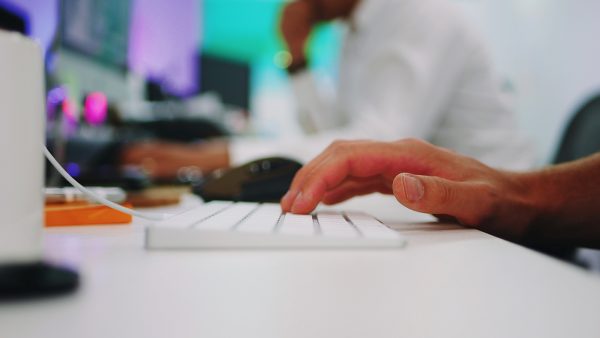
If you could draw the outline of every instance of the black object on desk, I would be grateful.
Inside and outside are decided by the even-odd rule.
[[[20,263],[4,264],[0,265],[0,301],[10,301],[22,299],[28,299],[66,294],[75,291],[79,284],[79,277],[76,272],[66,268],[55,266],[41,261],[29,263]]]
[[[206,177],[198,184],[194,186],[193,192],[201,197],[204,201],[221,200],[256,202],[278,202],[287,191],[295,174],[303,166],[298,162],[287,158],[277,157],[270,157],[256,160],[237,167],[232,168],[222,172],[217,172]]]
[[[157,139],[181,142],[191,142],[208,139],[216,137],[220,137],[228,135],[228,133],[223,126],[209,119],[201,118],[174,118],[172,119],[160,119],[135,123],[128,123],[127,127],[141,130]]]

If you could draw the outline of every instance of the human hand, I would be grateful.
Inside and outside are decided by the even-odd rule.
[[[312,7],[308,1],[294,1],[285,5],[281,16],[280,25],[280,30],[284,40],[292,59],[290,67],[292,68],[306,64],[305,46],[314,24],[314,15],[312,11]]]
[[[328,21],[339,18],[345,18],[349,16],[356,6],[359,0],[296,0],[286,4],[283,9],[280,22],[280,30],[288,49],[292,59],[291,63],[288,69],[298,69],[303,67],[307,64],[307,59],[305,53],[305,47],[310,34],[314,26],[319,23]]]
[[[121,165],[127,166],[131,165],[141,167],[150,177],[160,179],[173,179],[177,177],[180,170],[187,168],[196,170],[201,174],[224,168],[229,166],[229,156],[227,143],[224,141],[211,141],[200,143],[190,144],[162,141],[147,141],[143,142],[138,142],[126,145],[123,150],[121,156]]]
[[[297,213],[309,213],[321,202],[328,204],[338,203],[354,196],[377,192],[394,195],[400,203],[413,210],[451,218],[466,226],[473,227],[510,239],[519,239],[523,237],[529,224],[535,216],[535,199],[528,188],[526,175],[495,170],[475,160],[422,141],[409,139],[394,142],[352,141],[337,141],[299,171],[294,179],[288,192],[281,200],[282,211]]]

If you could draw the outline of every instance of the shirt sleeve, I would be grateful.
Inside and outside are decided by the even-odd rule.
[[[303,131],[308,134],[313,134],[333,127],[338,124],[333,107],[334,103],[334,98],[323,93],[318,89],[317,84],[311,71],[307,69],[290,76],[290,84],[295,97],[298,121]]]
[[[408,137],[420,138],[476,158],[488,164],[511,169],[524,169],[533,163],[532,152],[518,131],[511,108],[502,96],[485,44],[463,15],[450,2],[434,1],[390,1],[388,6],[402,6],[401,11],[379,6],[369,22],[357,28],[358,34],[346,40],[356,48],[343,51],[356,52],[340,70],[351,69],[353,75],[342,80],[336,108],[343,112],[345,124],[332,128],[321,128],[314,134],[298,140],[266,141],[261,145],[254,144],[254,148],[281,154],[290,154],[303,161],[308,161],[322,151],[328,144],[337,139],[367,139],[390,141]],[[242,155],[245,146],[239,142],[235,152]],[[344,81],[348,81],[350,90],[345,90]]]
[[[232,160],[249,159],[243,154],[261,155],[269,153],[292,154],[303,161],[310,160],[335,139],[367,139],[390,141],[408,137],[431,139],[443,112],[441,108],[448,99],[457,74],[456,63],[460,60],[455,54],[447,55],[447,51],[454,43],[447,38],[454,32],[445,30],[444,23],[431,24],[424,18],[412,18],[413,10],[400,15],[376,15],[378,22],[371,22],[358,29],[358,33],[346,38],[345,46],[351,48],[344,50],[341,72],[348,71],[349,76],[340,78],[340,89],[336,108],[344,118],[335,123],[318,120],[322,115],[308,113],[313,123],[312,129],[319,131],[300,140],[270,141],[239,141],[232,144]],[[300,104],[305,106],[318,96],[311,78],[305,73],[291,80]],[[307,108],[304,112],[316,112],[319,108]],[[435,32],[432,36],[427,32],[431,29]]]

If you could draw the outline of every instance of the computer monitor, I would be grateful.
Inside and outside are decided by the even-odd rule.
[[[127,69],[127,57],[131,8],[131,1],[123,0],[105,0],[101,1],[91,0],[62,0],[60,10],[61,18],[60,22],[61,46],[83,54],[97,61],[112,67]]]
[[[103,1],[85,0],[61,0],[59,4],[59,18],[56,61],[52,70],[57,82],[68,87],[71,95],[78,100],[82,100],[87,93],[96,91],[104,93],[110,102],[122,102],[138,96],[131,84],[131,76],[127,66],[131,9],[133,0],[107,0]]]
[[[249,110],[250,106],[250,66],[246,63],[230,60],[225,58],[202,53],[199,58],[199,84],[201,93],[208,92],[214,92],[218,94],[224,103]]]

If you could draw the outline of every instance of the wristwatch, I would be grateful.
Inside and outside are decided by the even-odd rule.
[[[286,69],[288,73],[289,74],[294,74],[306,69],[308,67],[308,63],[306,59],[307,58],[303,58],[298,60],[293,60],[290,64]]]

